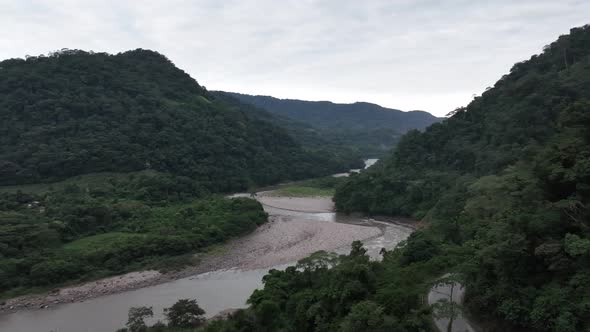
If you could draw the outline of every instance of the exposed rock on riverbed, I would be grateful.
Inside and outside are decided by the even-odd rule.
[[[101,279],[79,285],[57,289],[46,294],[32,295],[23,296],[7,300],[0,307],[0,313],[5,312],[12,312],[21,309],[44,309],[62,303],[69,303],[82,301],[103,295],[111,294],[148,286],[172,279],[173,275],[165,275],[157,271],[142,271],[138,272],[133,272],[122,275]]]
[[[355,240],[362,240],[382,234],[378,228],[339,223],[308,220],[301,220],[287,216],[273,216],[271,223],[264,225],[252,234],[232,242],[227,247],[227,252],[224,256],[224,265],[229,265],[242,269],[256,269],[270,267],[296,261],[307,256],[312,253],[321,250],[333,250],[348,245]]]

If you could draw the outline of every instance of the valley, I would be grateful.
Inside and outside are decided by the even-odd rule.
[[[317,251],[328,251],[346,255],[350,249],[350,243],[361,239],[371,258],[378,260],[382,249],[391,250],[413,231],[413,225],[405,220],[396,223],[379,221],[359,216],[350,216],[334,213],[330,196],[317,197],[280,196],[276,193],[298,184],[288,184],[274,189],[257,192],[255,196],[269,215],[269,222],[259,227],[250,234],[229,241],[207,254],[202,255],[198,264],[179,271],[161,274],[157,271],[134,272],[126,275],[100,280],[79,286],[61,288],[55,293],[37,296],[30,296],[8,301],[0,307],[5,313],[0,316],[0,330],[9,330],[15,332],[45,329],[64,332],[84,330],[93,332],[112,331],[124,325],[127,311],[132,306],[150,305],[159,312],[179,298],[188,297],[197,298],[209,318],[224,310],[245,307],[247,298],[257,288],[262,287],[262,277],[271,269],[283,269]],[[230,197],[250,197],[252,194],[235,194]],[[155,316],[152,323],[163,317]],[[102,315],[110,317],[105,320]]]
[[[260,2],[250,8],[245,1],[160,3],[147,0],[140,5],[128,1],[58,4],[36,1],[10,3],[0,16],[7,25],[0,62],[0,331],[15,332],[490,332],[590,332],[590,25],[586,24],[590,3],[537,1],[490,3],[372,2]]]

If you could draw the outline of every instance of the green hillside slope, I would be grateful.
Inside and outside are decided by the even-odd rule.
[[[349,165],[334,165],[326,167],[312,155],[307,154],[284,130],[265,121],[253,118],[218,101],[187,74],[177,68],[165,57],[153,51],[137,50],[114,55],[67,50],[46,56],[1,61],[0,90],[0,185],[54,181],[81,174],[110,171],[122,172],[149,169],[190,177],[210,191],[226,191],[243,189],[252,184],[266,184],[288,179],[296,179],[340,171]]]
[[[255,186],[346,171],[363,162],[354,155],[325,146],[311,136],[299,136],[273,123],[275,116],[262,110],[244,111],[252,106],[215,97],[163,56],[153,51],[137,50],[113,55],[70,50],[64,50],[53,55],[0,61],[0,224],[0,298],[47,289],[77,281],[84,281],[141,269],[163,269],[178,268],[195,263],[194,254],[206,251],[210,246],[254,230],[269,218],[260,204],[250,198],[230,199],[209,194],[243,190]]]
[[[580,331],[588,329],[590,292],[590,93],[590,26],[575,29],[545,48],[542,54],[517,64],[490,89],[442,123],[432,125],[423,132],[413,131],[404,136],[395,150],[370,170],[352,178],[337,191],[335,198],[337,208],[342,211],[362,211],[374,214],[407,215],[425,219],[431,227],[423,232],[443,246],[456,245],[468,255],[455,268],[466,280],[468,306],[473,312],[514,329],[545,331]]]
[[[422,129],[441,120],[426,112],[420,111],[403,112],[398,110],[385,108],[375,104],[360,102],[349,104],[341,104],[324,101],[310,101],[286,99],[282,99],[266,96],[256,96],[236,93],[222,92],[215,92],[230,95],[245,103],[248,103],[272,113],[286,117],[308,125],[316,130],[323,139],[337,145],[355,148],[366,156],[380,156],[396,144],[402,134],[412,129]]]

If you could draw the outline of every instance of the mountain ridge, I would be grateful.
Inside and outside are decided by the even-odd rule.
[[[276,99],[281,101],[294,102],[304,102],[325,104],[332,105],[345,106],[364,105],[369,106],[387,111],[397,111],[405,113],[419,112],[420,113],[427,113],[435,117],[432,113],[424,110],[414,109],[405,111],[400,109],[388,107],[383,106],[376,103],[365,101],[343,102],[336,102],[328,100],[313,100],[293,98],[282,98],[264,94],[252,94],[239,92],[235,92],[219,90],[214,90],[211,92],[222,92],[227,93],[233,95],[238,95],[254,97],[269,98]],[[437,117],[441,119],[444,119],[444,117]]]
[[[138,49],[114,55],[76,50],[64,50],[43,56],[4,60],[0,64],[3,74],[0,79],[0,184],[18,184],[61,180],[68,177],[87,173],[152,169],[197,179],[209,190],[223,191],[242,190],[253,184],[267,184],[283,180],[308,177],[312,173],[324,175],[345,170],[349,165],[336,166],[319,153],[309,154],[281,128],[265,120],[252,118],[249,114],[219,101],[187,73],[177,67],[162,54],[148,50]]]
[[[382,112],[392,112],[386,115],[398,115],[408,114],[413,115],[418,114],[425,117],[425,123],[430,124],[442,119],[422,110],[416,110],[404,111],[397,109],[384,107],[375,103],[363,101],[358,101],[351,103],[339,103],[326,100],[316,101],[288,98],[278,98],[267,95],[253,95],[242,93],[219,91],[213,91],[229,94],[243,101],[245,101],[274,113],[286,114],[290,114],[292,118],[298,119],[298,117],[294,116],[294,112],[328,112],[332,111],[349,112],[369,112],[373,111]],[[326,109],[315,109],[309,110],[304,107],[312,108],[316,106],[330,107]],[[303,109],[292,109],[296,107],[300,107]],[[282,107],[275,105],[278,104],[283,104]],[[294,105],[286,105],[288,104],[296,104]],[[409,129],[417,129],[413,127]],[[359,109],[358,107],[364,107]]]
[[[588,283],[579,281],[589,280],[590,256],[590,130],[590,24],[571,30],[543,49],[542,53],[516,64],[489,89],[465,107],[457,109],[451,117],[422,131],[411,131],[402,137],[396,148],[369,170],[353,177],[335,191],[336,209],[346,212],[360,211],[372,214],[403,215],[422,219],[429,227],[414,233],[407,245],[415,244],[414,262],[425,264],[446,260],[446,270],[455,273],[466,288],[466,307],[481,319],[492,324],[492,330],[523,331],[580,331],[588,329],[588,312],[585,308],[590,294]]]
[[[211,93],[228,95],[238,99],[242,102],[250,104],[274,114],[278,114],[299,122],[304,123],[318,130],[326,140],[345,146],[353,147],[366,157],[379,157],[395,144],[401,135],[409,130],[416,129],[422,129],[431,124],[442,121],[429,113],[422,111],[414,111],[404,112],[399,110],[386,108],[379,105],[367,102],[358,102],[349,104],[335,103],[328,101],[310,101],[294,99],[280,99],[268,96],[256,96],[237,93],[217,91]]]

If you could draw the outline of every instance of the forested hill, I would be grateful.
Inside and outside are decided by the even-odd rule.
[[[326,101],[311,101],[284,99],[279,99],[267,96],[257,96],[227,92],[215,92],[226,94],[270,112],[304,123],[319,130],[324,138],[333,142],[358,148],[367,155],[378,155],[386,151],[394,145],[402,134],[411,129],[422,129],[441,120],[426,112],[420,111],[403,112],[399,110],[385,108],[375,104],[360,102],[352,104],[339,104]]]
[[[353,177],[337,191],[335,198],[337,209],[344,211],[363,211],[375,214],[410,215],[426,220],[431,226],[421,234],[429,238],[430,251],[448,255],[451,249],[463,255],[456,266],[449,265],[449,270],[459,271],[467,287],[468,307],[475,313],[495,321],[505,322],[508,327],[530,331],[586,331],[590,326],[590,184],[590,25],[575,29],[544,48],[542,53],[516,65],[491,88],[442,123],[432,125],[423,132],[412,131],[405,135],[392,153],[369,171]]]
[[[152,51],[138,49],[114,55],[73,50],[65,50],[45,56],[0,61],[0,185],[53,181],[81,174],[110,171],[123,172],[151,169],[197,180],[204,189],[212,191],[241,190],[252,184],[265,184],[288,179],[296,179],[341,171],[350,166],[327,152],[307,151],[283,129],[217,99],[187,74],[162,55]]]
[[[311,101],[288,99],[280,99],[268,96],[258,96],[227,92],[242,101],[256,106],[271,112],[283,115],[288,117],[311,125],[318,128],[340,129],[344,128],[357,129],[370,129],[385,128],[394,129],[399,132],[404,132],[411,129],[421,129],[440,120],[429,113],[417,111],[404,112],[394,109],[385,108],[375,104],[363,102],[358,102],[351,104],[342,104],[325,101]]]

